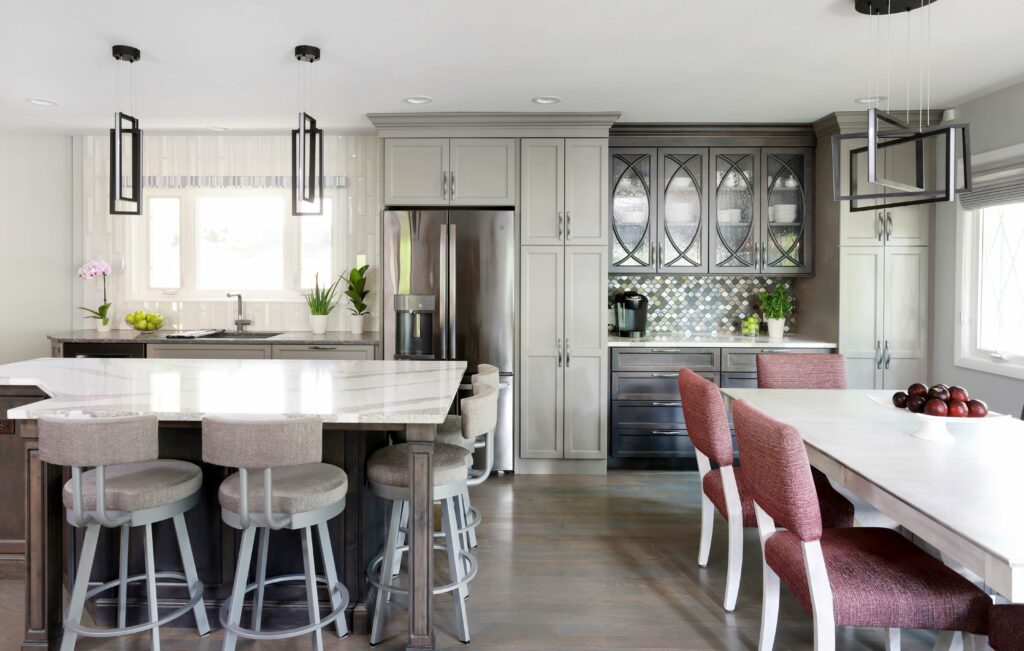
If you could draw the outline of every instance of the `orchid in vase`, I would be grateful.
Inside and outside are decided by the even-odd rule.
[[[95,310],[90,308],[84,307],[79,308],[88,314],[87,318],[99,320],[103,329],[109,328],[110,324],[110,318],[109,311],[112,304],[107,300],[106,285],[106,278],[111,272],[111,267],[108,262],[101,260],[91,260],[78,269],[78,277],[82,280],[88,281],[98,276],[102,277],[103,295],[103,303]]]

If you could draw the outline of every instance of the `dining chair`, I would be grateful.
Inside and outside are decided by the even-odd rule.
[[[990,598],[983,591],[893,530],[882,528],[824,528],[815,487],[802,437],[794,427],[774,419],[744,400],[733,402],[734,423],[754,506],[763,557],[763,600],[759,651],[772,650],[779,613],[780,584],[784,585],[813,618],[815,651],[834,651],[837,626],[887,628],[886,649],[899,649],[898,629],[910,628],[983,635],[987,632]],[[965,648],[975,640],[965,634]]]
[[[735,466],[731,431],[719,387],[688,369],[681,369],[678,378],[679,390],[687,431],[695,450],[702,489],[702,515],[698,563],[702,568],[708,565],[716,509],[728,522],[729,547],[724,608],[728,611],[734,611],[739,589],[743,550],[743,529],[756,527],[756,521],[745,475],[742,468]],[[821,482],[815,481],[821,500],[821,517],[828,527],[848,526],[852,524],[854,509],[852,504],[833,489],[830,483],[821,475]]]
[[[989,620],[989,645],[996,651],[1013,651],[1024,649],[1024,605],[1013,604],[1011,605],[998,605],[990,607]]]
[[[758,388],[787,389],[847,389],[845,359],[842,354],[800,353],[777,353],[775,354],[757,354],[756,360]]]

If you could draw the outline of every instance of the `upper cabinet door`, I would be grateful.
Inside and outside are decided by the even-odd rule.
[[[530,138],[521,140],[521,180],[522,245],[559,245],[563,243],[564,231],[564,188],[565,140],[561,138]]]
[[[884,252],[885,281],[883,295],[884,305],[883,309],[884,319],[883,359],[884,381],[882,389],[904,389],[912,383],[920,381],[926,377],[928,331],[929,263],[928,248],[914,246],[910,247],[886,246]]]
[[[762,199],[761,258],[760,270],[762,274],[779,275],[807,274],[812,272],[813,214],[813,189],[810,183],[813,167],[813,150],[801,148],[762,149],[761,165],[763,185],[761,195]]]
[[[610,182],[611,208],[610,270],[631,273],[656,270],[656,263],[654,256],[654,229],[657,212],[657,194],[654,190],[656,149],[633,149],[617,148],[611,151]]]
[[[569,245],[608,245],[608,148],[607,139],[599,138],[570,138],[565,140],[565,243]]]
[[[713,170],[712,187],[713,191],[710,196],[710,271],[714,273],[749,273],[758,271],[760,266],[760,201],[758,197],[757,182],[759,178],[759,149],[724,148],[710,150],[711,166]]]
[[[451,140],[449,179],[450,205],[495,206],[515,206],[515,140],[511,138],[457,138]]]
[[[659,148],[658,153],[658,185],[659,189],[657,243],[655,254],[658,271],[665,273],[706,273],[709,267],[708,258],[708,194],[707,190],[708,168],[708,153],[707,149],[675,148],[671,149]]]
[[[929,233],[930,227],[929,212],[930,208],[926,205],[917,205],[895,208],[889,208],[884,211],[885,223],[885,239],[887,245],[904,246],[927,246],[929,242]]]
[[[449,201],[448,185],[449,165],[449,139],[401,138],[403,139],[386,139],[385,144],[385,176],[384,180],[385,194],[384,201],[386,205],[415,205],[419,206],[448,205]]]

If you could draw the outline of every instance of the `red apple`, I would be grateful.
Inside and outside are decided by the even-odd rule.
[[[969,412],[969,416],[975,418],[986,417],[988,414],[988,408],[986,403],[980,400],[975,399],[971,399],[967,404]]]
[[[944,417],[948,416],[948,408],[945,402],[940,399],[933,398],[926,401],[924,408],[924,413],[931,416]]]
[[[907,402],[909,397],[907,393],[901,391],[895,393],[892,398],[893,405],[898,408],[907,408]]]
[[[950,398],[950,394],[948,388],[943,385],[939,384],[931,387],[928,391],[927,397],[930,399],[936,399],[944,402]]]
[[[948,414],[949,417],[962,418],[968,417],[969,411],[967,404],[960,400],[951,399],[947,402]]]
[[[927,399],[923,396],[917,395],[913,395],[908,398],[906,408],[913,413],[921,413],[923,410]]]
[[[970,400],[969,395],[966,389],[962,387],[958,386],[954,386],[949,388],[950,400],[955,400],[966,403]]]
[[[920,383],[915,383],[910,385],[907,391],[910,396],[919,396],[923,397],[927,396],[928,388],[924,384]]]

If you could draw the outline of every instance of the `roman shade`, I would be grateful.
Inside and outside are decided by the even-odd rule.
[[[959,196],[962,209],[974,211],[999,205],[1024,202],[1024,158],[1017,158],[1011,161],[1006,161],[983,167],[975,167],[973,189],[969,192],[963,192]]]

